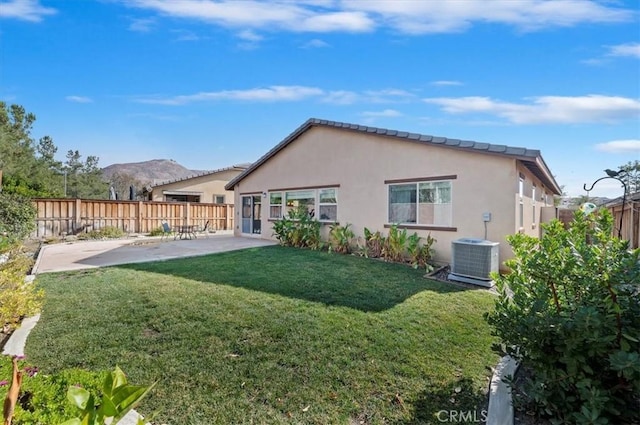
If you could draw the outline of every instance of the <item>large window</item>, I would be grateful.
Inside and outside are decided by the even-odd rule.
[[[300,207],[306,208],[310,216],[320,221],[334,222],[337,221],[337,210],[338,204],[336,188],[320,188],[318,189],[312,189],[281,191],[277,191],[269,192],[269,198],[270,202],[269,215],[269,219],[279,219],[286,215],[291,211]]]
[[[428,181],[424,182],[393,184],[389,184],[389,223],[427,225],[448,227],[452,226],[452,181]]]

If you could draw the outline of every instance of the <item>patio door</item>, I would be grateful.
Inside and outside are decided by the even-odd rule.
[[[242,196],[242,234],[250,234],[257,235],[261,234],[261,195],[251,195],[249,196]]]

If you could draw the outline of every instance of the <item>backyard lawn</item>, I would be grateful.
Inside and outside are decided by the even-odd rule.
[[[28,339],[26,350],[29,360],[46,374],[75,366],[99,371],[119,365],[135,385],[160,381],[139,409],[145,415],[158,411],[157,424],[402,424],[439,423],[435,415],[440,410],[479,410],[485,407],[489,370],[498,360],[489,348],[494,340],[481,314],[493,307],[493,296],[482,290],[467,290],[422,278],[424,273],[406,266],[370,259],[273,246],[186,259],[137,264],[75,272],[39,275],[38,282],[47,291],[42,318]]]

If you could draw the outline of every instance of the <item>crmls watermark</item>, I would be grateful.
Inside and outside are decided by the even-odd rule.
[[[476,411],[478,410],[461,411],[453,410],[441,410],[436,413],[436,417],[439,422],[444,423],[486,423],[487,417],[487,410]]]

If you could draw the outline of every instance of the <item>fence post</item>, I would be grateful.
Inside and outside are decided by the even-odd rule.
[[[75,199],[74,218],[74,227],[72,230],[72,234],[74,234],[78,233],[82,226],[81,213],[81,201],[80,197]]]
[[[226,204],[225,213],[225,230],[233,229],[232,228],[231,219],[232,221],[232,216],[233,212],[231,210],[231,206],[228,204]]]
[[[135,228],[136,233],[142,233],[142,218],[143,202],[138,200]]]
[[[185,210],[184,217],[184,225],[189,225],[191,208],[191,204],[188,202],[187,201],[184,205]]]

